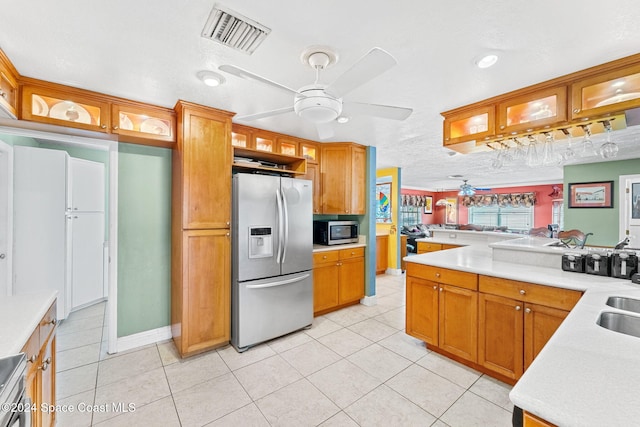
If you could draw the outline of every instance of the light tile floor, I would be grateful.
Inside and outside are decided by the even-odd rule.
[[[427,350],[424,343],[404,334],[404,276],[381,275],[376,280],[378,305],[371,307],[358,305],[315,318],[312,328],[265,343],[240,354],[229,346],[181,361],[171,341],[156,344],[114,355],[106,354],[105,302],[73,313],[59,326],[57,338],[57,403],[74,408],[74,412],[60,410],[57,415],[59,426],[246,426],[374,426],[510,426],[512,406],[508,398],[509,386]],[[135,410],[127,412],[130,403]]]

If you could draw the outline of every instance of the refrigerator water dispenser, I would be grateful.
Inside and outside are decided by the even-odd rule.
[[[249,258],[264,258],[273,256],[273,251],[272,228],[263,226],[261,227],[249,227]]]

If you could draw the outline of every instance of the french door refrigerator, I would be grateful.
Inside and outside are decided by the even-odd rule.
[[[239,173],[233,176],[232,332],[231,341],[234,347],[241,352],[256,344],[275,338],[311,325],[313,319],[312,232],[312,181],[277,176]]]

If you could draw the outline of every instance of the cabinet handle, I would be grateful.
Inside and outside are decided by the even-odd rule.
[[[355,251],[354,253],[352,250],[351,255],[355,255]]]
[[[580,111],[581,110],[577,108],[572,111],[575,113],[579,113]]]
[[[107,125],[106,124],[102,124],[101,126],[100,124],[100,128],[105,129],[107,128]]]
[[[529,314],[529,312],[530,314],[532,310],[530,308],[526,308],[525,311],[525,313]]]
[[[520,311],[521,309],[521,305],[520,307],[519,305],[515,307],[516,312],[517,311]]]
[[[435,276],[439,278],[440,277],[440,273],[436,273]]]
[[[443,290],[442,286],[441,288],[440,286],[439,291],[442,292]]]
[[[439,289],[438,288],[438,287],[434,285],[433,288],[435,290]]]
[[[119,128],[119,126],[115,125],[111,128],[114,130],[118,130]]]
[[[29,359],[28,357],[27,362],[31,363],[35,363],[35,362],[37,359],[37,355],[33,354],[35,355],[32,355]]]
[[[227,220],[226,225],[229,226],[230,224],[229,220],[228,222]]]
[[[519,291],[520,295],[525,295],[526,293],[527,292],[523,289],[522,289]]]
[[[51,357],[49,357],[43,362],[46,363],[47,365],[50,364],[51,364]]]
[[[48,322],[48,324],[55,325],[57,324],[57,320],[58,319],[54,318]]]
[[[5,99],[7,98],[7,96],[6,92],[2,91],[0,91],[0,96]]]
[[[323,259],[327,259],[327,256],[325,255],[324,254]]]
[[[228,231],[226,234],[227,237],[231,235],[230,234]]]
[[[505,125],[501,125],[500,128],[501,130],[505,129]]]

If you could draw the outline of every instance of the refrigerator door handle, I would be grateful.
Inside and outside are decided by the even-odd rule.
[[[289,238],[289,222],[288,213],[287,200],[285,194],[284,189],[281,190],[281,195],[283,202],[284,219],[283,226],[284,231],[283,233],[284,239],[283,241],[282,260],[283,265],[285,261]]]
[[[276,263],[280,264],[284,261],[281,259],[281,255],[283,243],[283,204],[279,188],[276,191],[276,196],[278,216],[277,221],[278,233],[277,240],[278,244],[277,248]]]
[[[304,275],[294,278],[263,284],[255,285],[247,285],[246,288],[248,289],[252,289],[267,288],[280,286],[302,281],[310,276],[309,274],[304,274]]]

